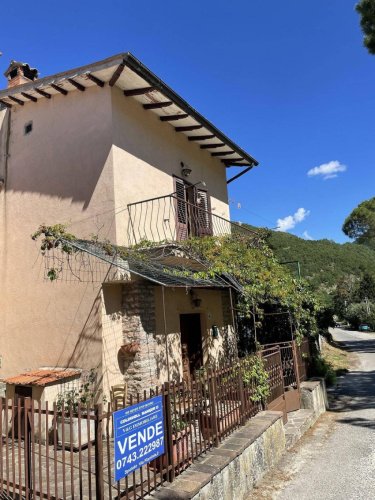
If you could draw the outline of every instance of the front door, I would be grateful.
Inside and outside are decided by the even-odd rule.
[[[181,345],[183,374],[184,380],[190,380],[190,375],[194,373],[194,371],[202,367],[203,363],[201,326],[201,321],[200,314],[181,314],[180,317]]]

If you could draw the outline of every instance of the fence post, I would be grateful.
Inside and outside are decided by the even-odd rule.
[[[293,360],[295,368],[295,373],[297,385],[297,389],[299,392],[300,388],[300,377],[298,364],[297,351],[297,347],[296,342],[294,339],[292,342]]]
[[[95,405],[95,470],[96,492],[96,500],[104,500],[104,492],[103,469],[103,437],[102,418],[103,420],[102,411],[102,404],[97,404],[99,405]],[[90,419],[90,414],[86,417]]]
[[[214,444],[216,447],[219,446],[219,430],[217,414],[216,401],[216,395],[215,373],[212,368],[208,371],[209,392],[211,409],[210,414],[211,412],[211,422],[213,431],[214,439]]]
[[[32,471],[31,462],[31,442],[32,438],[31,433],[31,427],[29,419],[29,413],[31,402],[30,398],[25,397],[23,400],[24,424],[24,448],[25,470],[25,482],[26,496],[27,500],[31,500],[33,497],[32,487],[33,487]],[[22,436],[22,429],[21,434]]]
[[[175,467],[173,457],[173,447],[172,426],[171,403],[170,395],[171,391],[170,385],[169,381],[164,383],[164,402],[166,430],[167,461],[168,481],[173,482],[175,478]]]
[[[239,363],[238,374],[238,382],[240,401],[241,405],[240,416],[241,425],[244,425],[246,421],[246,404],[244,392],[244,385],[242,375],[242,363]]]

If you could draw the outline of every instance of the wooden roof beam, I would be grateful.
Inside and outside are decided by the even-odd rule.
[[[177,115],[172,115],[160,116],[160,120],[163,121],[175,121],[188,118],[190,116],[187,114],[179,114]]]
[[[12,105],[1,99],[0,98],[0,103],[4,105],[6,107],[10,109],[12,108]]]
[[[65,96],[68,94],[68,91],[61,87],[55,84],[51,84],[51,87],[56,90],[60,93]]]
[[[225,151],[221,152],[213,152],[212,151],[211,156],[216,157],[221,156],[225,156],[229,155],[234,154],[234,151]]]
[[[109,86],[112,87],[113,87],[119,78],[123,71],[125,67],[125,62],[122,62],[116,69],[111,78],[109,81]]]
[[[195,136],[188,136],[188,140],[191,141],[195,141],[206,140],[210,139],[215,138],[215,135],[211,134],[212,135]]]
[[[24,105],[24,101],[21,100],[12,96],[7,96],[9,99],[18,104],[23,106]]]
[[[34,88],[35,92],[36,92],[42,96],[46,98],[51,99],[52,95],[40,89]]]
[[[106,82],[104,82],[92,74],[91,73],[87,73],[86,76],[89,80],[93,81],[94,83],[100,87],[104,87],[105,83]]]
[[[221,160],[225,165],[236,166],[248,166],[248,163],[242,164],[244,163],[238,163],[244,161],[244,159],[242,158],[234,158],[232,159],[225,159]]]
[[[127,97],[142,95],[147,94],[155,90],[155,88],[150,86],[148,87],[147,87],[135,89],[124,90],[124,95]]]
[[[23,92],[21,92],[21,95],[30,100],[33,102],[37,102],[38,99],[35,97],[27,93]]]
[[[76,88],[81,91],[85,91],[86,89],[87,88],[73,79],[69,78],[68,78],[69,83],[73,85]]]
[[[175,127],[175,131],[178,132],[183,132],[197,130],[203,128],[203,126],[201,125],[189,125],[191,126],[187,126]]]
[[[201,149],[209,149],[214,148],[225,147],[225,144],[221,143],[213,143],[211,144],[205,144],[200,146]]]
[[[168,107],[174,103],[171,101],[165,101],[167,102],[149,103],[143,105],[144,109],[148,110],[151,109],[158,109]]]

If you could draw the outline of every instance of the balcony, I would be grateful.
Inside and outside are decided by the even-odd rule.
[[[133,203],[128,205],[129,222],[128,227],[128,239],[129,245],[138,244],[143,241],[150,241],[159,243],[169,243],[180,242],[190,237],[220,236],[238,233],[250,236],[254,236],[253,232],[240,224],[232,222],[211,212],[204,207],[208,206],[207,199],[198,199],[195,205],[173,194]]]

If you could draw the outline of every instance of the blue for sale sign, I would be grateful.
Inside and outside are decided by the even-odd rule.
[[[123,409],[113,412],[114,432],[115,477],[116,482],[125,477],[130,473],[141,467],[164,453],[164,427],[163,404],[162,396],[157,396],[150,399]]]

